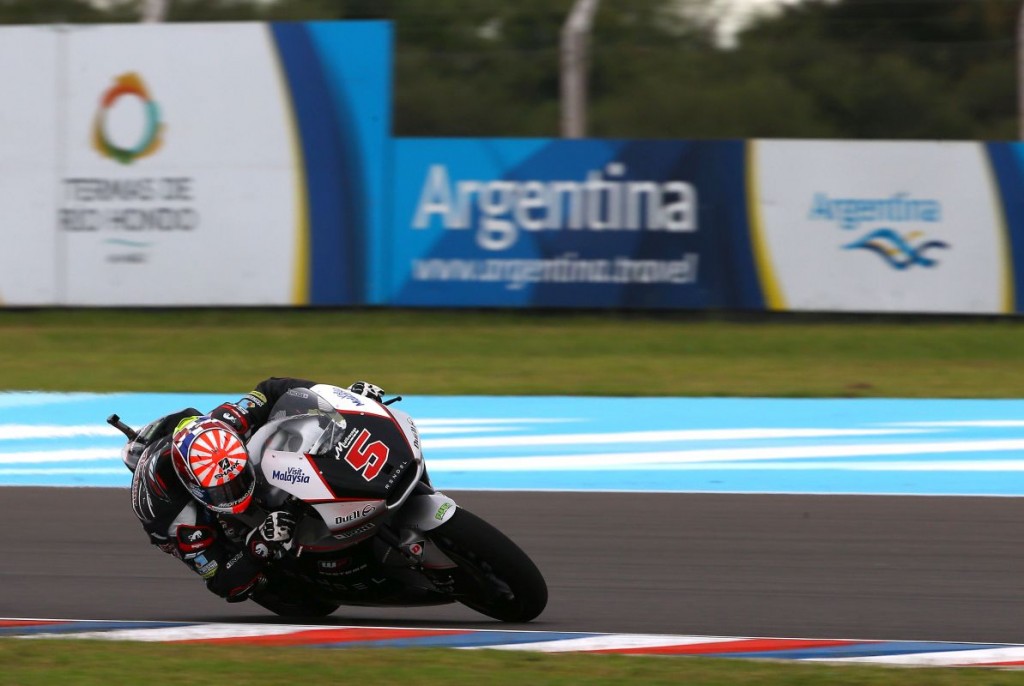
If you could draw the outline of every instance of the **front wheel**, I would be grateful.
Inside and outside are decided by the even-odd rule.
[[[512,541],[492,525],[463,508],[458,508],[447,523],[428,533],[431,539],[458,567],[451,570],[453,585],[453,597],[459,602],[483,614],[505,622],[527,622],[538,616],[546,606],[548,594],[544,578],[532,560]]]

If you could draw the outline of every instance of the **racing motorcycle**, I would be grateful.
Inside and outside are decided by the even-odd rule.
[[[391,406],[399,397],[380,402],[338,387],[318,384],[311,389],[292,389],[273,405],[268,423],[255,432],[246,444],[258,475],[254,498],[264,512],[285,509],[298,518],[291,549],[279,560],[267,563],[267,584],[251,599],[279,615],[295,617],[327,616],[343,605],[382,606],[425,606],[458,602],[489,617],[508,622],[527,622],[540,615],[547,603],[547,584],[533,561],[510,538],[430,485],[416,424],[408,414]],[[132,438],[135,432],[113,415],[107,421]]]

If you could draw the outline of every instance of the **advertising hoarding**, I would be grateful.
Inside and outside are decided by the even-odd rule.
[[[0,91],[6,94],[5,103],[0,106],[0,236],[0,305],[50,305],[57,300],[60,277],[55,263],[57,259],[56,233],[53,229],[54,205],[58,184],[55,172],[59,159],[57,110],[54,106],[58,55],[57,48],[58,34],[52,30],[33,27],[2,28],[0,35]]]
[[[0,29],[0,54],[6,65],[29,59],[33,69],[3,71],[0,81],[6,92],[20,92],[19,108],[0,107],[4,122],[0,201],[5,243],[0,295],[5,304],[132,305],[253,305],[358,304],[364,302],[365,271],[338,266],[365,264],[367,236],[376,235],[388,148],[390,121],[390,26],[385,22],[315,22],[270,24],[244,23],[88,26]]]
[[[966,142],[751,141],[748,159],[752,238],[759,277],[768,310],[934,313],[1006,313],[1015,311],[1013,267],[999,191],[983,144]]]
[[[308,305],[366,304],[368,287],[380,276],[376,273],[376,242],[382,234],[390,189],[385,174],[391,163],[392,30],[389,22],[377,21],[277,23],[271,25],[283,71],[288,82],[303,160],[300,180],[306,199],[306,213],[309,222]]]
[[[1007,277],[1010,282],[1006,287],[1012,291],[1016,313],[1024,312],[1024,143],[989,142],[985,144],[992,170],[994,181],[997,185],[1000,198],[1000,206],[1006,227],[1006,270],[1012,273]]]
[[[630,141],[599,140],[401,139],[396,141],[394,215],[386,242],[389,268],[384,301],[404,306],[585,307],[608,308],[704,308],[724,305],[729,291],[719,266],[727,259],[729,225],[744,226],[744,207],[727,199],[742,198],[742,142]]]
[[[0,27],[0,86],[17,96],[0,109],[0,305],[349,305],[710,309],[991,314],[1021,311],[1024,277],[1024,145],[1008,143],[841,141],[665,141],[514,139],[391,139],[391,28],[386,22]]]
[[[75,28],[67,37],[64,145],[66,162],[60,180],[62,191],[57,212],[67,278],[66,303],[88,305],[205,304],[212,300],[226,304],[288,304],[296,301],[295,282],[300,265],[304,228],[298,220],[304,203],[296,177],[302,161],[294,144],[288,96],[267,26],[257,24],[177,26],[148,25]]]

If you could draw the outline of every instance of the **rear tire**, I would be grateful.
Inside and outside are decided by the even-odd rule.
[[[429,532],[430,539],[459,567],[450,571],[454,582],[454,599],[483,614],[505,622],[527,622],[537,617],[546,607],[548,593],[545,580],[533,561],[512,541],[497,529],[472,513],[460,507],[445,524]]]

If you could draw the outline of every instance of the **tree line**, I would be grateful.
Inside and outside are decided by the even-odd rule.
[[[628,138],[809,138],[994,140],[1018,138],[1017,20],[1021,0],[807,0],[755,18],[727,45],[721,42],[711,0],[602,0],[596,17],[589,63],[589,136]],[[559,38],[573,0],[275,0],[172,0],[168,22],[261,20],[388,19],[395,25],[394,134],[402,136],[559,136]],[[100,3],[77,0],[0,0],[0,24],[139,21],[141,0]]]

